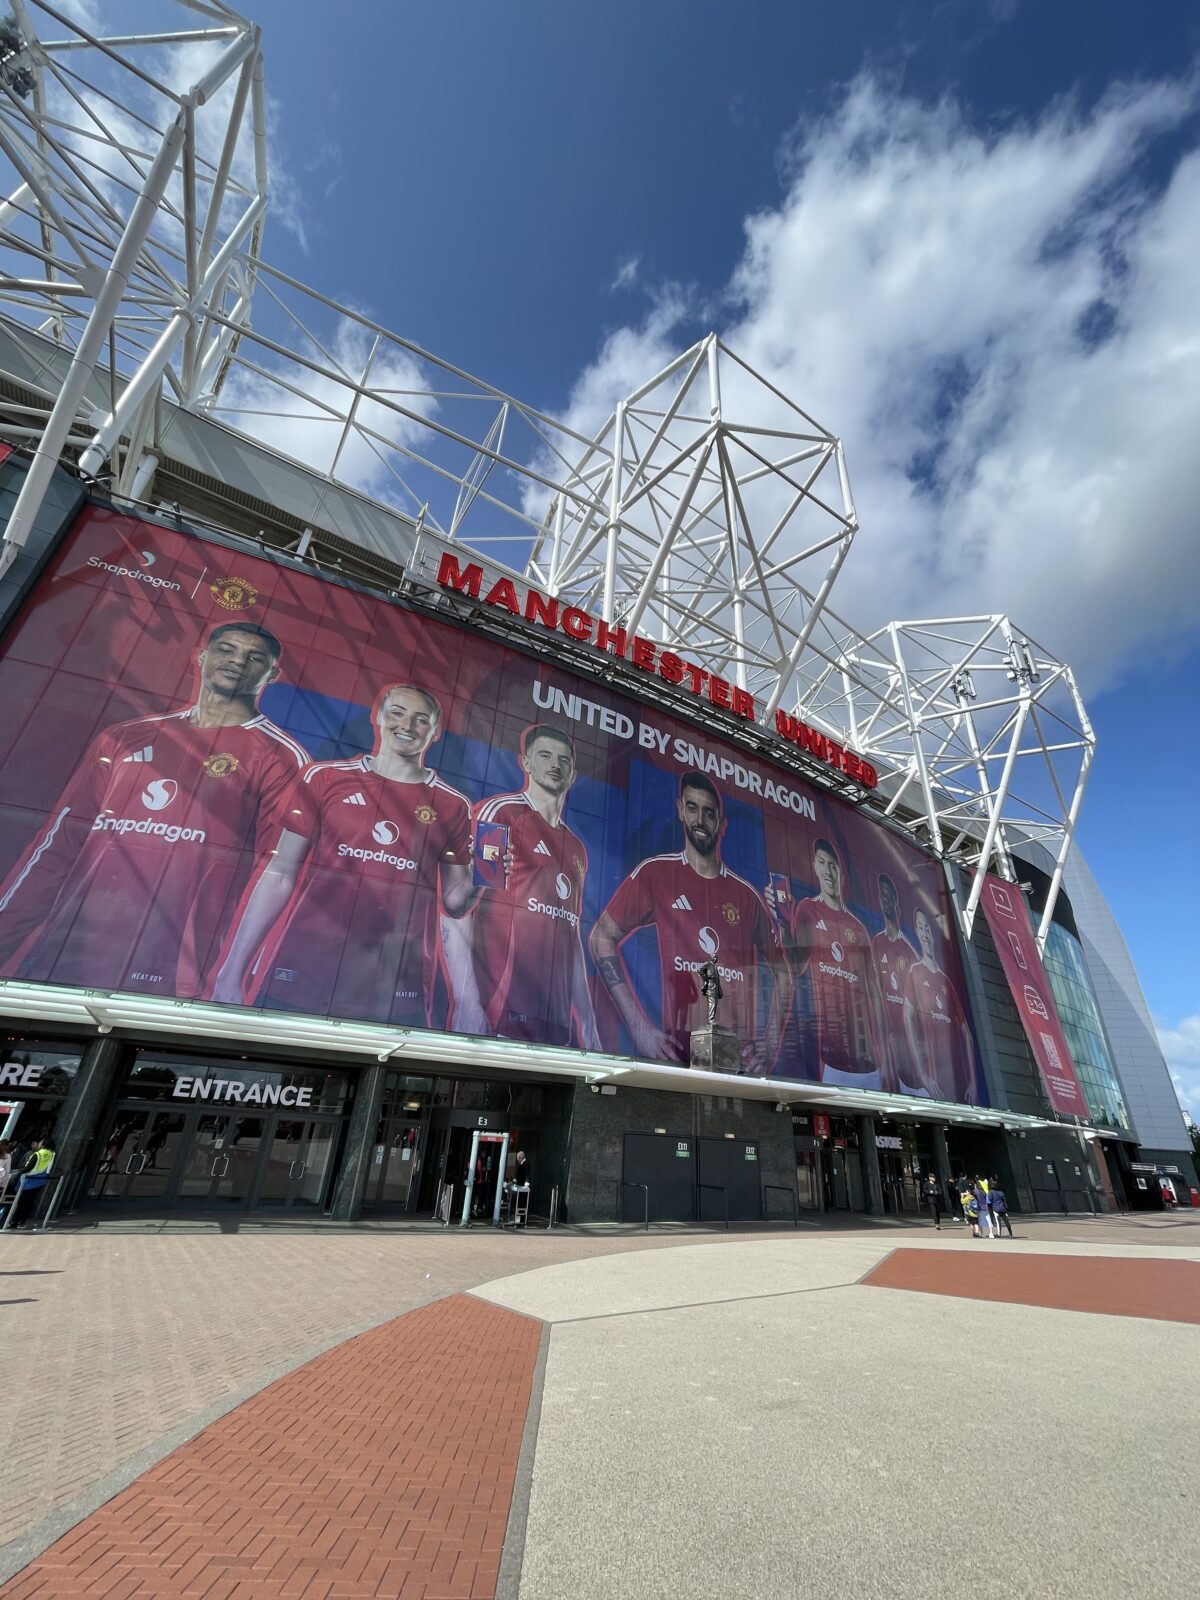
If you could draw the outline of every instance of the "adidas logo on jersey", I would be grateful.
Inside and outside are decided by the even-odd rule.
[[[827,931],[826,927],[826,923],[824,919],[819,919],[816,924],[816,928],[821,931]]]
[[[342,803],[349,805],[365,806],[366,803],[365,798],[360,792],[356,792],[343,798]]]
[[[123,759],[125,763],[150,763],[153,759],[153,750],[152,746],[148,745],[139,750],[131,753]]]
[[[544,841],[539,841],[534,849],[534,853],[545,856],[550,856],[551,853]]]
[[[682,894],[672,902],[672,908],[684,911],[691,911],[693,909],[685,894]]]

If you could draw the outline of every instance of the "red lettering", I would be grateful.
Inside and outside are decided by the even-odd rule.
[[[510,579],[504,578],[497,581],[484,597],[485,603],[503,608],[515,616],[520,616],[520,607],[514,584]]]
[[[664,651],[659,658],[659,673],[667,683],[677,684],[681,683],[684,675],[684,665],[680,657],[668,651]]]
[[[876,788],[878,781],[878,775],[876,770],[870,763],[860,762],[860,780],[867,788]]]
[[[778,733],[789,740],[798,741],[799,737],[799,725],[796,720],[780,708],[776,709],[775,716],[775,726]]]
[[[801,748],[824,760],[828,759],[827,750],[827,741],[824,736],[818,733],[803,722],[797,721],[796,725],[797,733],[794,737]]]
[[[861,767],[858,757],[852,752],[848,750],[843,752],[843,769],[851,778],[859,779],[861,772]]]
[[[593,627],[593,618],[588,614],[579,608],[571,607],[563,611],[560,622],[561,629],[574,639],[582,641],[588,639]]]
[[[656,646],[652,642],[639,636],[634,637],[631,652],[631,660],[634,666],[646,671],[655,671]]]
[[[731,703],[730,696],[730,686],[727,681],[715,675],[710,675],[708,689],[709,698],[712,703],[718,706],[729,707]]]
[[[708,677],[708,672],[691,663],[683,663],[683,669],[689,680],[688,686],[693,694],[700,695],[704,684]]]
[[[735,687],[732,692],[732,709],[735,714],[750,720],[755,720],[756,714],[753,696],[748,692]]]
[[[611,643],[615,655],[622,658],[626,655],[627,643],[627,635],[625,630],[620,627],[612,628],[605,620],[599,620],[597,624],[597,632],[595,642],[596,648],[603,651],[607,649]]]
[[[483,569],[478,565],[473,563],[464,568],[460,568],[456,557],[449,553],[442,553],[437,575],[437,581],[440,586],[469,594],[473,598],[478,598],[483,577]]]
[[[524,612],[525,620],[532,622],[538,622],[551,629],[555,628],[558,622],[559,602],[556,598],[545,598],[538,592],[532,589],[527,592]]]
[[[826,750],[825,759],[836,769],[841,770],[843,762],[843,751],[841,746],[831,740],[826,739]]]

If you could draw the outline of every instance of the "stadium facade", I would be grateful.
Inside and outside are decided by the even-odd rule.
[[[710,336],[647,381],[586,438],[271,269],[260,255],[267,191],[257,30],[213,6],[225,26],[144,40],[134,76],[121,43],[14,36],[1,69],[12,185],[0,218],[7,276],[0,313],[0,705],[0,1010],[6,1031],[0,1097],[8,1137],[53,1137],[58,1216],[250,1212],[498,1218],[518,1147],[532,1166],[532,1212],[565,1220],[755,1218],[832,1210],[913,1212],[925,1176],[995,1175],[1018,1210],[1161,1206],[1163,1177],[1196,1186],[1188,1136],[1121,935],[1072,843],[1095,741],[1070,669],[1002,616],[897,622],[863,635],[829,601],[859,531],[840,442]],[[154,51],[203,44],[205,72],[148,102]],[[106,126],[122,92],[141,97],[137,158],[115,171],[133,135]],[[68,56],[93,114],[87,131],[59,116]]]

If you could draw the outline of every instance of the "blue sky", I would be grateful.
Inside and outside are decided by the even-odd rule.
[[[259,0],[281,183],[266,246],[271,261],[522,399],[583,426],[710,326],[844,439],[863,524],[834,603],[862,627],[890,617],[1003,610],[1077,668],[1100,741],[1079,838],[1127,936],[1180,1087],[1200,1120],[1200,966],[1196,824],[1200,575],[1196,552],[1200,396],[1194,263],[1200,255],[1200,10],[1166,0],[1135,14],[1110,0],[948,0],[927,4],[853,0],[822,10],[785,0],[733,7],[724,0],[616,0],[601,10],[540,0],[423,0],[333,9],[299,0]]]

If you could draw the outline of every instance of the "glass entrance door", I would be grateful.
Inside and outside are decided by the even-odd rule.
[[[187,1113],[180,1111],[117,1106],[111,1128],[89,1189],[90,1199],[131,1203],[158,1200],[169,1194],[186,1143]]]
[[[422,1134],[426,1125],[413,1119],[381,1119],[377,1125],[371,1174],[368,1184],[367,1201],[374,1206],[408,1210],[415,1209],[422,1150]]]
[[[331,1121],[280,1118],[276,1119],[266,1150],[255,1203],[262,1206],[296,1207],[314,1211],[321,1210],[327,1202],[327,1191],[339,1123]]]
[[[190,1136],[175,1200],[181,1205],[219,1207],[245,1205],[252,1195],[264,1137],[265,1119],[259,1117],[227,1116],[210,1113],[195,1114],[194,1130]]]

